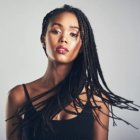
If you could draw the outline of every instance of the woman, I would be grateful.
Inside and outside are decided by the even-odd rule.
[[[127,100],[112,93],[107,86],[103,76],[99,61],[93,34],[91,26],[87,18],[81,10],[67,5],[63,6],[65,7],[55,9],[47,14],[44,18],[42,26],[41,43],[48,59],[48,66],[46,72],[41,78],[29,83],[17,86],[10,90],[7,107],[7,140],[79,140],[108,140],[108,133],[109,117],[116,119],[123,120],[115,116],[112,110],[112,106],[133,110],[138,110],[133,106],[133,102]],[[99,81],[99,77],[106,89],[104,89]]]

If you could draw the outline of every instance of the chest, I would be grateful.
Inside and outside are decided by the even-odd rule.
[[[78,110],[80,111],[78,115],[77,116],[71,115],[68,114],[62,111],[58,114],[56,116],[62,118],[56,118],[56,120],[54,116],[54,118],[51,122],[53,129],[55,133],[54,133],[51,131],[50,130],[46,131],[41,126],[34,129],[34,125],[33,128],[31,128],[27,129],[27,128],[23,131],[25,134],[26,137],[27,135],[30,139],[28,140],[31,140],[31,137],[36,137],[35,138],[35,140],[41,139],[42,140],[74,140],[72,139],[79,140],[85,139],[88,140],[92,140],[93,132],[93,122],[94,120],[92,114],[92,110],[88,109],[86,105],[85,106],[82,110]],[[71,109],[70,106],[67,106],[67,108]],[[34,132],[35,133],[35,135],[33,136]],[[37,131],[35,132],[33,131]]]

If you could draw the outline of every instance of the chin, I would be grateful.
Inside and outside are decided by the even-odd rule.
[[[74,54],[69,55],[61,54],[56,54],[48,55],[48,59],[51,61],[56,62],[62,64],[69,64],[74,62],[77,57],[77,55],[73,53]]]
[[[53,62],[59,63],[62,64],[71,64],[75,59],[62,58],[58,57],[60,58],[52,58],[54,59],[49,58],[50,61]]]
[[[74,61],[70,60],[72,61],[68,60],[53,60],[57,63],[64,64],[70,64]]]

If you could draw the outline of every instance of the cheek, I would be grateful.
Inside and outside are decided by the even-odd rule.
[[[81,41],[77,42],[79,43],[73,44],[72,52],[71,50],[70,57],[73,59],[75,59],[78,55],[80,52],[81,47],[82,43]]]
[[[47,46],[51,44],[52,40],[52,37],[50,35],[46,35],[46,39],[45,42]]]
[[[80,39],[78,42],[73,45],[74,49],[73,50],[77,52],[79,52],[80,48],[81,48],[82,42]]]
[[[49,48],[47,49],[52,48],[53,48],[55,41],[54,37],[51,36],[51,35],[47,35],[49,36],[46,36],[45,42],[46,48]]]

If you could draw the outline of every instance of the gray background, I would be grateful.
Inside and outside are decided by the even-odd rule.
[[[47,60],[43,51],[39,38],[40,38],[41,26],[42,20],[46,13],[55,8],[61,6],[66,3],[66,4],[70,4],[83,10],[88,17],[94,30],[95,38],[98,49],[99,56],[104,75],[107,82],[111,90],[117,94],[124,97],[134,101],[140,105],[140,66],[139,62],[140,58],[140,11],[140,0],[27,0],[29,1],[21,0],[0,0],[0,100],[0,140],[5,140],[5,107],[8,90],[12,88],[13,86],[31,81],[43,75],[45,71],[47,64]],[[118,126],[113,128],[112,123],[110,120],[109,140],[140,140],[140,130],[136,130],[122,122],[117,122]],[[136,126],[140,128],[140,112],[134,112],[122,110],[115,109],[116,114],[132,123]]]

